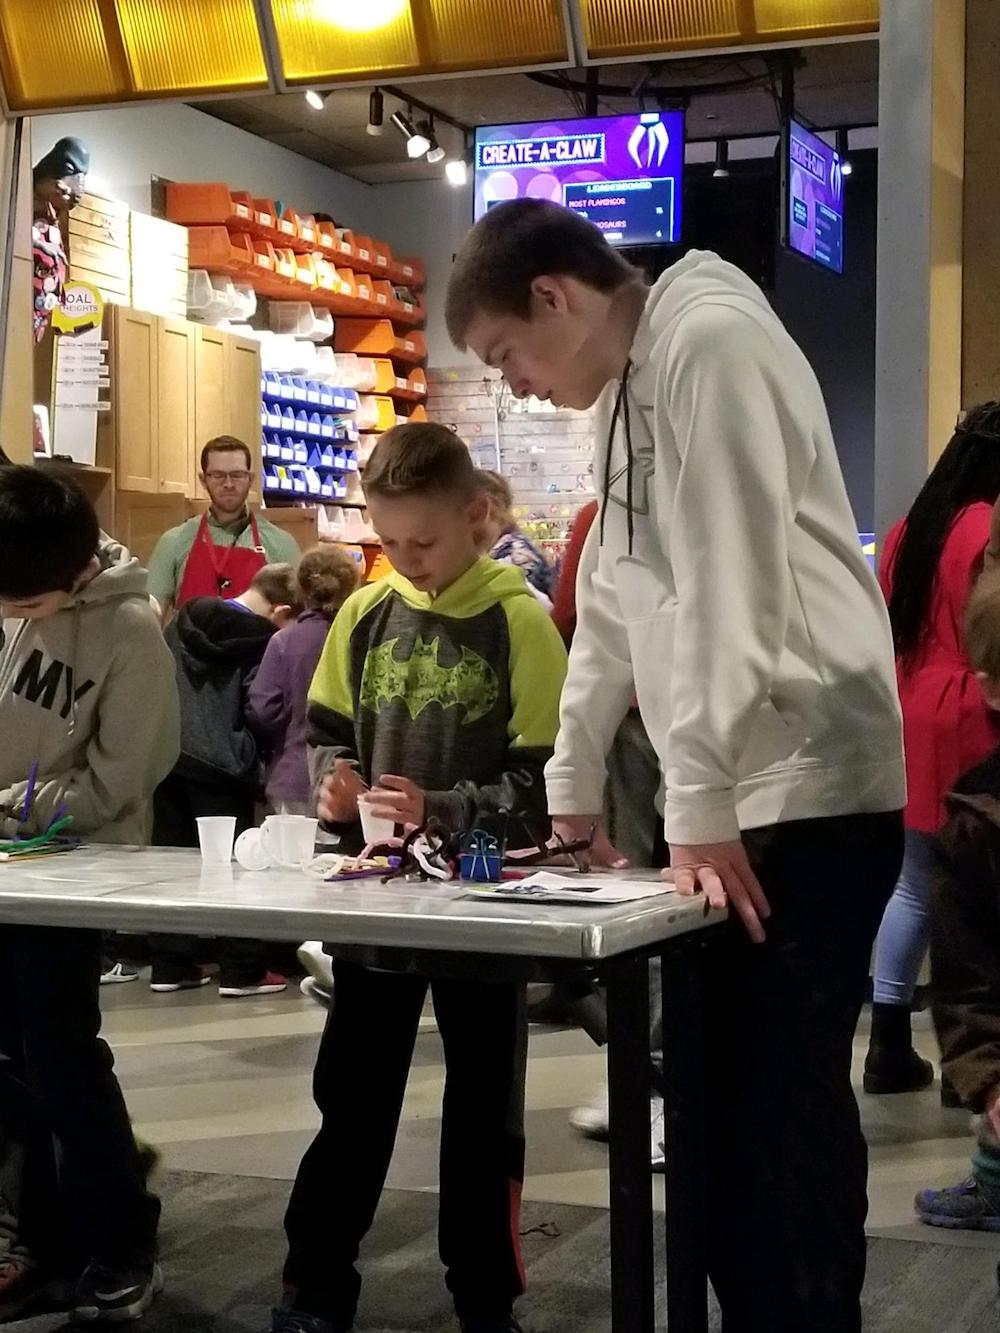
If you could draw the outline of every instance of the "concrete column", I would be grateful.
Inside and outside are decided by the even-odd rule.
[[[1000,123],[997,94],[1000,65],[1000,4],[995,0],[966,0],[967,19],[963,254],[962,401],[965,409],[986,400],[1000,399]]]

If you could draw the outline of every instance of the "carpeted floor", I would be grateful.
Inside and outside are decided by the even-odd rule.
[[[164,1201],[163,1260],[168,1288],[142,1326],[145,1333],[260,1333],[267,1328],[269,1307],[278,1294],[282,1247],[281,1219],[290,1187],[283,1181],[174,1171],[160,1181]],[[870,1242],[865,1333],[994,1333],[998,1329],[995,1269],[1000,1250],[954,1246],[943,1236],[941,1245],[875,1238]],[[552,1203],[527,1206],[522,1226],[530,1289],[520,1311],[527,1333],[609,1333],[607,1212]],[[385,1194],[379,1216],[362,1256],[366,1283],[357,1327],[363,1333],[384,1329],[399,1333],[452,1333],[456,1329],[436,1252],[436,1195],[392,1189]],[[8,1326],[20,1333],[50,1333],[64,1322],[54,1315]],[[713,1333],[720,1327],[716,1310],[711,1326]]]

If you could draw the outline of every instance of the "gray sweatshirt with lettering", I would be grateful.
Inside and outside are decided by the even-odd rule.
[[[145,571],[124,547],[104,536],[98,553],[102,571],[76,594],[69,606],[47,619],[0,621],[0,835],[10,832],[10,819],[19,817],[32,764],[38,762],[38,775],[29,830],[42,831],[63,804],[73,817],[72,831],[92,842],[138,844],[147,840],[149,806],[154,789],[173,766],[179,750],[178,702],[173,660],[147,598]]]

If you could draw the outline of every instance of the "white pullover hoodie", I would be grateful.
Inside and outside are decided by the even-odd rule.
[[[663,274],[650,293],[621,382],[609,384],[595,407],[595,470],[602,507],[582,555],[577,586],[578,621],[562,705],[560,735],[546,777],[552,814],[593,814],[602,810],[608,749],[634,694],[664,774],[667,841],[683,845],[735,840],[740,830],[810,818],[901,809],[905,803],[902,733],[889,620],[879,587],[862,553],[818,380],[753,281],[712,253],[693,251]]]

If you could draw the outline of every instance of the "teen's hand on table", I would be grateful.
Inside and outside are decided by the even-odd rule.
[[[426,802],[424,790],[408,779],[392,775],[383,775],[371,792],[368,807],[373,815],[400,824],[422,827],[426,821]]]
[[[743,843],[737,841],[698,845],[670,845],[671,868],[663,872],[664,879],[674,883],[679,893],[689,897],[702,890],[712,907],[722,909],[728,906],[739,916],[754,943],[762,943],[766,937],[762,922],[770,916],[770,906],[759,882],[751,867]]]
[[[358,819],[358,797],[369,790],[354,765],[349,760],[337,759],[332,771],[325,776],[320,786],[317,812],[321,821],[333,824],[349,823]]]
[[[552,816],[553,833],[567,843],[590,840],[593,829],[593,835],[589,859],[591,867],[598,868],[627,869],[630,863],[613,845],[610,840],[604,820],[599,816]]]

